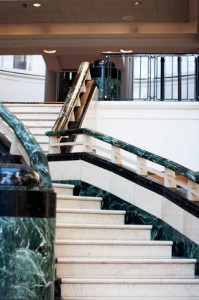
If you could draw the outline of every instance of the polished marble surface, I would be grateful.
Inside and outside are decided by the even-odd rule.
[[[151,240],[164,240],[173,241],[172,255],[176,257],[182,257],[195,258],[197,259],[196,268],[196,274],[199,275],[199,246],[188,238],[162,220],[130,203],[127,202],[104,190],[100,189],[85,182],[78,180],[72,180],[64,181],[55,181],[61,183],[66,183],[75,184],[80,189],[79,196],[95,196],[103,198],[102,207],[103,209],[118,210],[126,210],[125,224],[136,224],[151,225],[153,226],[151,236]]]
[[[41,149],[40,146],[28,129],[24,126],[22,122],[17,118],[2,104],[0,104],[0,117],[12,128],[15,133],[15,134],[28,154],[29,156],[31,167],[32,167],[41,174],[45,188],[52,188],[51,178],[49,173],[48,162],[46,156]]]
[[[6,299],[43,300],[54,300],[54,238],[55,218],[32,218],[0,217],[0,299]]]
[[[89,69],[89,65],[91,65],[87,62],[82,62],[76,74],[75,78],[71,87],[67,95],[58,118],[55,123],[53,130],[59,130],[64,127],[66,123],[68,118],[73,110],[75,105],[75,103],[77,100],[77,96],[80,91],[80,88],[86,77],[87,73]]]
[[[12,189],[18,188],[34,189],[32,188],[38,189],[42,187],[43,183],[42,178],[38,172],[37,172],[32,168],[19,164],[8,164],[3,163],[5,164],[0,164],[0,189],[4,189],[5,187],[9,187]]]
[[[127,169],[113,163],[98,156],[87,153],[72,153],[68,154],[52,154],[48,155],[49,163],[55,163],[56,161],[55,168],[58,161],[61,167],[57,169],[57,176],[56,180],[60,179],[58,170],[62,167],[61,171],[65,176],[67,172],[69,173],[66,168],[64,172],[63,161],[67,161],[67,163],[71,163],[72,169],[71,173],[74,171],[75,179],[81,178],[80,169],[76,174],[74,170],[77,166],[74,163],[74,161],[78,162],[83,161],[87,163],[93,167],[90,168],[94,169],[93,165],[105,170],[109,173],[113,173],[142,187],[155,193],[160,195],[165,198],[169,200],[187,212],[188,212],[197,218],[199,218],[199,206],[196,204],[188,200],[182,194],[180,189],[171,189],[164,186],[158,182],[140,175]],[[88,173],[85,168],[85,171],[83,175],[87,178],[92,180],[91,185],[95,180],[95,173],[93,170],[92,174]],[[109,184],[104,180],[99,183],[103,183],[106,186],[105,190]],[[56,169],[53,169],[55,174]],[[64,176],[61,178],[64,180]],[[65,178],[68,178],[67,175]],[[109,176],[105,175],[102,176]]]

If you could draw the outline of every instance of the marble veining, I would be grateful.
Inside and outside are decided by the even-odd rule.
[[[82,62],[78,70],[74,80],[70,89],[66,97],[66,99],[63,105],[60,113],[58,119],[57,119],[53,128],[53,130],[59,130],[64,127],[71,113],[74,108],[76,100],[77,100],[77,96],[80,91],[80,86],[81,88],[82,83],[85,79],[86,78],[87,72],[89,69],[90,64],[87,62]]]
[[[133,224],[152,225],[151,240],[164,240],[173,241],[172,252],[173,257],[182,257],[193,258],[197,259],[196,268],[196,275],[199,275],[199,246],[169,225],[160,219],[139,208],[132,204],[125,201],[106,191],[90,185],[87,183],[78,180],[74,181],[68,180],[70,181],[57,181],[55,182],[66,184],[64,183],[76,185],[76,190],[80,196],[94,196],[103,198],[102,205],[102,209],[119,210],[126,210],[125,224]]]
[[[120,88],[121,70],[117,69],[114,63],[110,61],[106,60],[99,60],[92,62],[90,66],[90,70],[92,78],[94,79],[98,87],[99,91],[99,100],[112,100],[119,99],[120,97]]]
[[[43,300],[54,300],[54,238],[55,218],[26,218],[4,217],[0,217],[0,299],[6,299]]]
[[[186,177],[194,182],[199,183],[199,172],[195,172],[181,165],[157,155],[149,152],[137,147],[107,135],[96,131],[84,128],[79,128],[81,129],[70,130],[54,131],[50,131],[45,134],[48,136],[67,136],[79,134],[86,134],[97,139],[117,147],[130,153],[132,153],[140,157],[148,160],[153,162],[170,169],[174,171],[178,174]]]
[[[45,188],[52,188],[51,178],[50,175],[48,166],[48,162],[46,156],[43,152],[38,143],[30,132],[17,117],[12,114],[3,104],[0,104],[0,116],[12,129],[26,151],[28,153],[30,161],[31,167],[32,167],[41,174],[44,184]]]

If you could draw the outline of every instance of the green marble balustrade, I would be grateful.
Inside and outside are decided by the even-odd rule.
[[[58,118],[57,119],[53,128],[53,130],[60,130],[64,128],[72,111],[73,111],[77,97],[80,92],[82,86],[84,82],[86,77],[89,70],[90,64],[87,62],[82,62],[78,70],[76,75],[69,92],[68,93],[65,101],[63,105],[60,113]]]
[[[68,136],[73,135],[84,134],[92,137],[96,139],[104,142],[114,146],[145,159],[165,167],[171,170],[176,172],[178,174],[183,176],[192,181],[196,183],[199,183],[199,172],[195,172],[183,166],[172,161],[157,155],[149,152],[137,147],[117,139],[105,134],[92,130],[84,128],[79,128],[81,129],[68,130],[54,131],[50,131],[45,134],[48,136]]]
[[[0,104],[0,116],[12,129],[20,142],[29,156],[30,162],[31,167],[38,171],[42,178],[44,188],[48,188],[46,189],[52,188],[52,184],[49,170],[48,163],[46,156],[43,152],[40,146],[28,129],[24,126],[20,120],[15,116],[2,104]]]
[[[14,132],[17,138],[29,156],[31,169],[33,169],[42,177],[42,184],[37,187],[34,175],[22,165],[3,165],[1,177],[2,181],[0,192],[0,300],[54,300],[54,279],[55,275],[54,264],[55,216],[56,200],[56,196],[52,189],[52,185],[47,158],[37,142],[32,135],[25,127],[6,107],[0,104],[0,116],[9,126]],[[18,183],[11,181],[7,180],[7,185],[3,184],[4,178],[9,179],[10,174],[18,174],[15,179],[22,179]],[[27,176],[27,184],[22,185],[25,179],[24,176]],[[29,184],[30,174],[32,179],[34,184]],[[8,168],[11,167],[10,173]]]

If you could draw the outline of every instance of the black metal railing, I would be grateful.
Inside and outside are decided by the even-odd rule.
[[[91,65],[91,75],[95,80],[99,89],[99,100],[103,100],[154,101],[199,101],[199,57],[195,54],[144,54],[103,52],[104,56],[104,60],[95,62]]]

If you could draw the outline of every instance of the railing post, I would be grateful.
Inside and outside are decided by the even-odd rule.
[[[181,56],[178,56],[177,62],[178,64],[178,101],[181,101],[182,99],[182,60]]]
[[[83,151],[86,152],[93,152],[92,149],[92,144],[91,140],[92,141],[91,137],[85,134],[83,134]]]
[[[59,138],[56,136],[50,136],[49,139],[49,153],[51,154],[56,153],[60,153],[60,146],[53,146],[53,144],[58,144],[59,142]]]
[[[196,200],[194,201],[199,201],[199,196],[198,196],[193,192],[195,192],[199,193],[199,184],[193,182],[189,180],[188,179],[187,190],[187,197],[188,199],[193,201]]]
[[[199,101],[199,57],[197,57],[199,56],[195,57],[195,97],[196,101]]]
[[[176,188],[177,186],[175,182],[172,180],[176,178],[175,172],[167,168],[165,168],[164,184],[165,187],[172,188]]]
[[[120,148],[117,147],[112,145],[111,157],[111,161],[114,163],[118,165],[121,165],[120,149]]]
[[[165,99],[165,58],[163,57],[161,57],[161,76],[160,91],[160,97],[161,101],[164,101]]]
[[[149,175],[148,174],[146,167],[146,159],[145,159],[141,157],[137,157],[137,174],[145,176]]]

